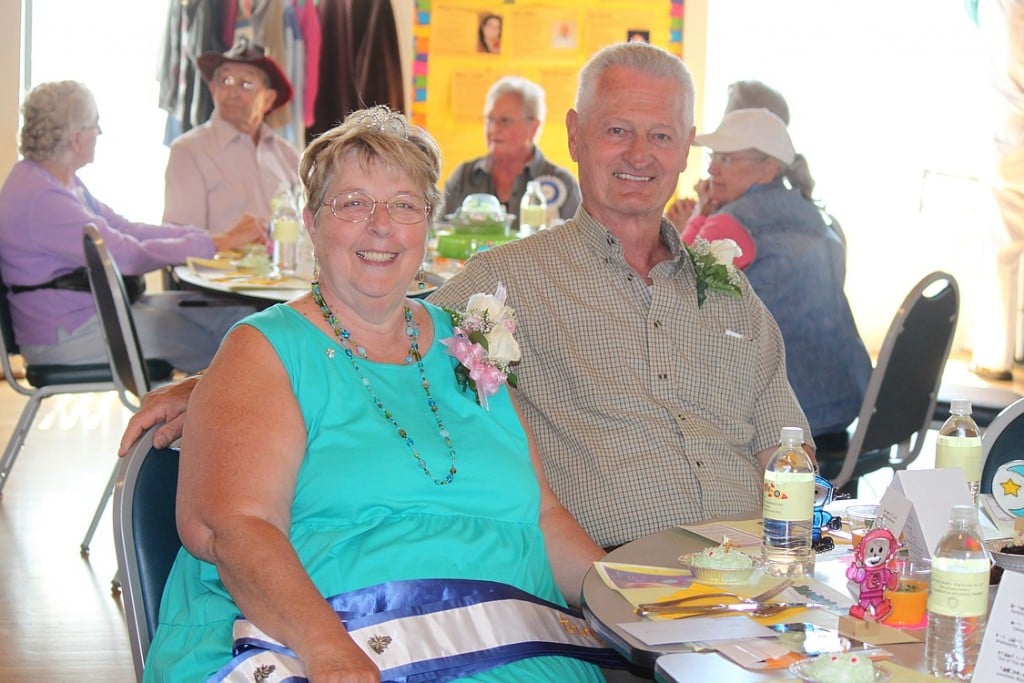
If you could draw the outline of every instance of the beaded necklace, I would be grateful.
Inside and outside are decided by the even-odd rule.
[[[375,394],[369,381],[361,371],[355,357],[357,353],[362,358],[367,359],[365,347],[358,345],[351,337],[350,331],[341,327],[337,318],[322,295],[318,281],[314,280],[311,284],[312,295],[324,318],[338,338],[353,368],[381,415],[391,423],[397,434],[411,451],[414,458],[425,475],[438,485],[443,486],[451,483],[456,473],[456,453],[449,432],[444,426],[438,411],[438,405],[431,395],[418,345],[419,328],[409,307],[404,305],[404,315],[406,326],[406,333],[410,341],[409,352],[406,357],[406,364],[416,362],[421,379],[421,385],[440,434],[450,453],[451,464],[447,475],[442,479],[435,478],[406,430],[397,423],[392,414]],[[352,352],[354,344],[357,352]]]

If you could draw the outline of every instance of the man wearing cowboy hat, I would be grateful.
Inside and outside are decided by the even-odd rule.
[[[275,134],[263,121],[267,114],[290,101],[293,95],[292,87],[278,65],[265,55],[263,47],[241,40],[226,53],[206,52],[198,58],[197,65],[212,94],[215,107],[210,120],[179,137],[172,143],[165,174],[164,221],[204,227],[215,234],[224,231],[241,221],[258,221],[266,231],[271,198],[282,182],[292,186],[297,183],[298,152],[290,143]]]

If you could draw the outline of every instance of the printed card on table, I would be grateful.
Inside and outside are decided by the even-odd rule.
[[[990,683],[1019,683],[1024,680],[1024,573],[1004,571],[988,620],[978,658],[978,662],[972,680]]]
[[[962,504],[968,505],[972,503],[963,471],[959,467],[927,470],[903,470],[897,472],[886,494],[892,491],[901,495],[911,502],[912,508],[903,530],[904,540],[911,557],[930,557],[931,553],[949,526],[950,512],[953,505]]]

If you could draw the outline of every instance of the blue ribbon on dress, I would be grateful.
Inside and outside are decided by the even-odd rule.
[[[328,600],[355,642],[379,667],[382,682],[415,683],[450,681],[527,657],[562,656],[577,658],[608,668],[620,668],[626,665],[585,622],[578,613],[502,583],[462,579],[421,579],[389,582],[333,596]],[[233,628],[234,642],[233,659],[210,679],[207,683],[306,683],[304,666],[291,650],[270,638],[244,618],[237,619]]]

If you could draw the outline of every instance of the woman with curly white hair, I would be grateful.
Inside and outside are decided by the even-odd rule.
[[[102,133],[95,98],[83,84],[73,81],[41,83],[28,94],[22,106],[23,123],[20,138],[21,159],[12,167],[0,191],[0,270],[10,304],[16,341],[26,362],[60,364],[106,363],[104,342],[84,267],[83,229],[86,224],[96,224],[116,264],[125,276],[136,276],[172,264],[183,263],[187,256],[209,257],[220,251],[263,241],[265,236],[245,222],[225,233],[213,236],[199,228],[131,222],[95,198],[77,175],[77,171],[94,160],[98,136]],[[252,309],[232,306],[181,305],[186,300],[198,300],[200,296],[178,292],[146,295],[134,294],[133,314],[145,356],[165,359],[180,370],[193,371],[206,367],[228,327]]]

